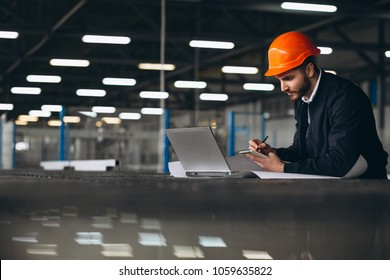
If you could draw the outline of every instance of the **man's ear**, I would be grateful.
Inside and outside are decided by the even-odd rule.
[[[307,76],[311,78],[312,77],[313,77],[315,72],[315,68],[314,64],[310,62],[311,63],[308,63],[305,70],[306,70],[306,72]]]

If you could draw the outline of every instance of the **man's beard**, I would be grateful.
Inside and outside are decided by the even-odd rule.
[[[294,93],[298,95],[298,97],[293,99],[292,99],[290,95],[290,99],[294,102],[295,102],[299,101],[303,96],[307,95],[310,88],[310,83],[309,78],[305,75],[304,77],[302,86],[296,91],[292,93]]]

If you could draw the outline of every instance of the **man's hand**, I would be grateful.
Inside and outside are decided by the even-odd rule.
[[[257,139],[251,139],[249,142],[249,149],[267,155],[271,152],[274,152],[276,155],[276,152],[267,144],[262,142],[261,140]]]
[[[269,152],[268,154],[269,158],[264,158],[256,156],[252,154],[247,154],[246,157],[250,159],[255,163],[261,167],[264,171],[280,172],[284,172],[284,164],[278,156],[273,152]]]

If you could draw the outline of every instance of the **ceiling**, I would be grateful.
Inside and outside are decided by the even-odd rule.
[[[175,64],[175,71],[165,71],[164,83],[160,79],[160,71],[140,70],[137,65],[142,62],[159,63],[161,50],[161,0],[78,0],[56,1],[50,0],[2,0],[0,4],[0,30],[20,32],[16,40],[0,39],[0,103],[14,103],[14,109],[6,114],[12,120],[20,114],[27,114],[30,109],[39,109],[44,104],[57,104],[66,106],[70,110],[81,107],[89,108],[95,105],[115,106],[125,111],[138,112],[142,106],[157,107],[161,105],[159,100],[140,99],[139,91],[165,89],[170,95],[164,105],[171,110],[181,110],[208,109],[217,105],[221,107],[266,98],[274,98],[279,89],[274,78],[265,78],[263,74],[267,67],[266,52],[271,40],[281,33],[292,30],[299,30],[307,33],[318,46],[333,47],[333,53],[329,55],[320,55],[318,61],[321,67],[358,82],[389,76],[390,68],[390,58],[384,57],[384,50],[390,50],[390,0],[344,1],[311,1],[312,3],[333,4],[339,8],[336,13],[301,12],[284,10],[280,8],[281,1],[233,0],[165,0],[165,62]],[[177,80],[201,80],[207,82],[206,92],[221,92],[229,94],[228,102],[198,102],[200,90],[178,89],[172,84]],[[131,41],[128,45],[90,44],[82,42],[81,37],[86,34],[130,36]],[[235,46],[232,50],[201,49],[189,47],[189,42],[194,39],[234,42]],[[85,68],[51,66],[48,61],[53,58],[89,59],[90,65]],[[255,75],[222,74],[220,68],[225,65],[246,66],[257,66],[261,71]],[[62,77],[60,84],[40,84],[27,82],[25,77],[30,74],[58,75]],[[276,84],[276,92],[245,91],[242,86],[247,82],[268,82]],[[133,78],[138,82],[132,87],[102,85],[103,77]],[[16,86],[39,86],[43,91],[37,96],[11,94],[10,89]],[[75,94],[78,88],[104,89],[107,93],[105,97],[80,97]]]

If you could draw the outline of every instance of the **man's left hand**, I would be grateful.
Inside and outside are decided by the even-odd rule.
[[[274,152],[271,152],[268,154],[269,158],[264,158],[256,156],[252,154],[247,154],[246,156],[253,161],[258,165],[265,171],[280,172],[284,172],[284,164],[281,160]]]

